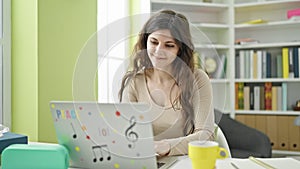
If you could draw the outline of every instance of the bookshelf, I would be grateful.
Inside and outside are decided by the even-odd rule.
[[[287,20],[287,10],[295,9],[300,7],[300,1],[290,0],[263,1],[259,2],[254,0],[246,2],[241,1],[234,5],[234,39],[250,38],[259,41],[257,43],[241,45],[235,44],[234,47],[235,55],[234,64],[235,62],[234,78],[235,84],[242,83],[245,85],[253,84],[262,86],[267,83],[271,82],[271,84],[279,87],[280,94],[277,95],[276,89],[271,88],[271,100],[270,102],[273,107],[266,108],[255,110],[256,109],[244,110],[243,108],[235,107],[233,115],[236,119],[265,133],[269,136],[273,146],[273,155],[279,156],[282,155],[300,155],[300,131],[299,127],[293,125],[294,118],[300,115],[300,111],[293,111],[293,106],[300,97],[300,80],[299,76],[295,76],[296,70],[299,72],[299,65],[291,70],[289,70],[290,63],[282,63],[283,55],[283,47],[289,51],[294,48],[297,50],[300,48],[300,20]],[[262,51],[269,54],[269,62],[264,64],[263,58],[267,57],[260,54],[262,67],[253,64],[256,56],[252,53],[257,53],[257,51]],[[250,67],[250,74],[257,67],[257,71],[263,74],[269,71],[270,75],[255,77],[247,75],[242,76],[238,73],[246,73],[240,70],[242,68],[246,69]],[[284,77],[280,71],[284,71],[286,65],[286,70],[295,75]],[[256,24],[250,24],[246,22],[259,19],[267,22]],[[238,63],[242,60],[247,60],[246,64]],[[287,106],[278,108],[278,103],[282,104]],[[266,103],[266,96],[262,101]],[[250,51],[251,54],[244,54]],[[290,52],[287,57],[290,59]],[[237,66],[237,63],[243,65]],[[298,54],[297,58],[300,59]],[[242,57],[245,59],[240,59]]]
[[[150,8],[152,12],[162,9],[173,9],[186,15],[189,19],[191,23],[191,28],[196,50],[199,56],[201,64],[205,64],[205,58],[217,56],[217,63],[219,66],[221,54],[226,56],[226,62],[225,75],[221,77],[216,78],[212,76],[211,79],[214,95],[214,106],[234,118],[249,125],[257,128],[251,120],[245,120],[245,117],[252,116],[250,119],[256,119],[260,122],[272,119],[276,119],[276,124],[280,123],[281,117],[289,117],[290,126],[293,118],[300,115],[300,111],[293,111],[292,106],[296,101],[300,99],[300,78],[296,77],[292,77],[286,78],[278,76],[274,77],[252,77],[242,78],[237,76],[236,59],[240,52],[250,50],[255,52],[259,50],[268,52],[273,56],[282,54],[282,48],[300,48],[300,20],[287,20],[287,10],[300,8],[300,0],[237,0],[233,1],[229,0],[213,0],[209,3],[198,0],[150,0]],[[268,82],[280,86],[284,83],[286,86],[286,110],[245,110],[237,108],[235,103],[237,98],[235,87],[236,83],[253,84],[258,84],[263,85]],[[300,155],[300,128],[297,127],[293,129],[298,140],[297,144],[297,148],[287,149],[279,146],[272,149],[275,154],[293,154]],[[258,40],[258,43],[240,45],[235,43],[235,39],[242,39],[249,38]],[[281,129],[270,134],[266,133],[273,139],[275,137],[281,137],[280,133]],[[249,24],[249,21],[257,20],[261,19],[262,23]],[[287,138],[287,135],[283,135],[282,138]],[[294,137],[291,142],[296,139]]]

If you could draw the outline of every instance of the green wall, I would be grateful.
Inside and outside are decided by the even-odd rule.
[[[56,142],[55,132],[49,107],[49,101],[54,100],[73,100],[72,89],[73,74],[77,59],[82,49],[90,38],[97,30],[97,0],[12,0],[12,128],[13,132],[29,135],[29,141]],[[97,63],[96,46],[91,46],[88,54],[92,56],[90,61],[92,69],[96,70]]]

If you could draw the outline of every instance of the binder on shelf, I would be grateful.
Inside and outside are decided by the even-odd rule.
[[[245,124],[245,115],[240,114],[236,114],[235,116],[235,120],[236,120],[244,124]]]
[[[257,115],[251,115],[247,114],[246,116],[245,114],[245,124],[250,127],[255,128],[256,128],[256,120],[255,116]]]
[[[288,126],[289,120],[288,116],[283,115],[279,115],[278,117],[277,115],[277,122],[278,126],[277,124],[278,137],[277,142],[278,140],[278,150],[288,150],[289,148],[289,141],[288,128],[289,128]]]
[[[289,146],[289,150],[292,151],[300,151],[300,127],[294,125],[294,121],[297,116],[288,116],[288,128],[289,144],[288,142]]]
[[[267,134],[267,127],[266,125],[267,123],[266,118],[267,120],[266,115],[257,115],[255,116],[256,124],[256,129],[266,134]]]
[[[278,129],[277,116],[273,115],[270,115],[266,117],[267,134],[269,137],[271,142],[272,148],[273,149],[277,149],[278,147],[278,143],[277,136],[278,138],[277,129]]]

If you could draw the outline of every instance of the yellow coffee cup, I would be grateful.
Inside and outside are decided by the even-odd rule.
[[[189,142],[188,149],[188,155],[191,160],[193,169],[215,169],[216,159],[222,159],[227,158],[229,153],[228,152],[227,150],[219,146],[218,142],[212,141],[191,141],[193,142]]]

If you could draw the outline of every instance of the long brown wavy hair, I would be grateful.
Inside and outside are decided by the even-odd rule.
[[[194,111],[192,101],[193,88],[194,78],[193,74],[194,70],[194,61],[193,56],[194,50],[194,46],[192,42],[189,24],[187,18],[183,15],[174,11],[170,10],[161,10],[154,14],[150,18],[144,25],[138,36],[138,40],[134,47],[133,54],[133,66],[132,70],[128,71],[122,79],[121,88],[119,92],[119,98],[122,102],[123,91],[126,86],[131,79],[139,72],[144,71],[149,71],[153,70],[153,66],[151,62],[147,53],[147,40],[149,35],[157,30],[166,29],[170,30],[171,34],[179,48],[176,59],[172,63],[173,68],[171,74],[173,77],[177,86],[178,86],[181,92],[180,93],[176,100],[171,101],[173,107],[175,110],[175,104],[179,102],[182,107],[183,116],[186,120],[183,131],[187,135],[194,131]]]

